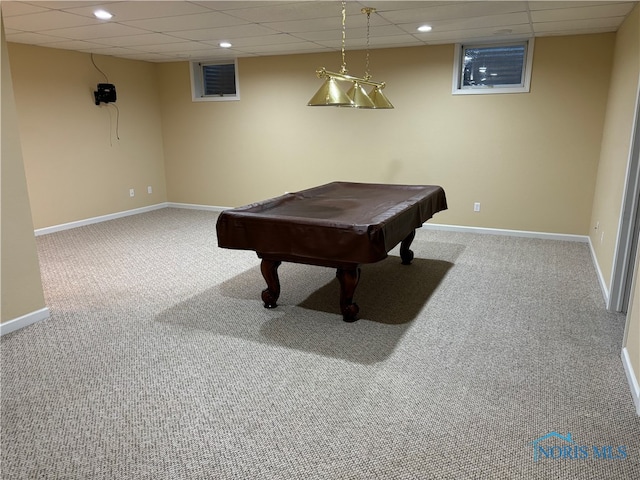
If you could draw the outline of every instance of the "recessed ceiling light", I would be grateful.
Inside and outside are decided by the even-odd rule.
[[[100,9],[93,12],[94,16],[99,19],[104,20],[108,20],[112,18],[113,14],[105,10],[101,9]]]
[[[227,42],[220,42],[219,45],[222,48],[229,48],[233,45],[231,43]]]
[[[423,25],[421,26],[420,26],[416,29],[420,32],[428,32],[432,30],[432,27],[429,25]]]

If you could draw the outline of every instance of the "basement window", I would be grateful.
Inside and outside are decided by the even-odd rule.
[[[475,44],[456,44],[454,64],[453,94],[479,94],[522,93],[529,92],[534,42],[534,38],[524,41],[505,43]]]
[[[237,63],[237,59],[233,61],[212,62],[190,62],[190,66],[192,93],[192,101],[221,101],[240,100]]]

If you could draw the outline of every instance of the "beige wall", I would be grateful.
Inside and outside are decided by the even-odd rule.
[[[23,162],[14,95],[3,24],[0,28],[1,46],[1,163],[0,168],[1,242],[1,298],[0,319],[2,323],[30,314],[45,307],[28,194]]]
[[[629,158],[640,75],[640,7],[636,6],[617,33],[604,128],[591,219],[590,236],[594,251],[607,288],[610,288],[626,175]],[[640,298],[638,277],[639,273],[636,265],[634,282],[635,290],[629,309],[624,346],[627,350],[637,381],[640,381]],[[599,222],[599,229],[594,229]]]
[[[591,227],[589,234],[599,265],[608,289],[610,285],[622,203],[626,171],[628,163],[640,69],[640,7],[636,6],[617,33],[616,38],[614,56],[601,149],[591,217]],[[594,228],[599,221],[599,229]]]
[[[592,215],[592,224],[600,223],[599,230],[592,229],[590,234],[598,262],[609,289],[612,274],[619,222],[621,214],[626,172],[629,161],[637,96],[640,88],[640,6],[636,6],[617,33],[608,103]],[[640,384],[640,285],[639,256],[636,262],[634,277],[634,289],[628,310],[625,341],[623,345],[627,350],[636,379]],[[604,240],[600,240],[604,231]]]
[[[105,78],[93,65],[89,54],[20,44],[8,44],[23,144],[23,152],[35,229],[166,202],[166,189],[156,64],[95,55],[94,61],[116,87],[119,120],[114,106],[95,106],[93,93],[98,83],[105,82]],[[129,188],[135,188],[135,197],[129,197]],[[147,186],[152,186],[153,194],[147,194]]]
[[[314,72],[318,67],[339,68],[339,53],[239,59],[240,102],[191,103],[188,63],[159,64],[168,197],[169,201],[224,206],[235,206],[334,180],[378,182],[441,184],[447,192],[450,210],[432,220],[440,223],[584,235],[588,234],[615,34],[537,38],[530,94],[452,96],[453,45],[377,50],[372,52],[371,65],[374,79],[387,81],[386,93],[397,109],[374,111],[305,106],[308,100],[321,84]],[[364,52],[346,52],[349,72],[361,74]],[[481,202],[481,213],[473,213],[473,202]],[[589,76],[583,73],[589,64]]]
[[[638,276],[640,268],[640,254],[636,259],[635,270],[634,287],[631,296],[631,303],[627,317],[626,334],[624,346],[627,350],[632,368],[636,378],[637,383],[640,384],[640,280]]]
[[[9,43],[34,225],[40,228],[168,201],[223,206],[234,206],[337,179],[357,181],[442,184],[448,193],[450,209],[433,220],[441,223],[584,235],[588,232],[615,34],[541,38],[536,41],[531,94],[451,96],[453,45],[372,51],[371,67],[374,78],[388,82],[387,93],[397,109],[387,111],[368,111],[305,106],[321,82],[313,74],[318,67],[339,68],[339,53],[239,59],[241,102],[191,102],[188,63],[151,64],[96,55],[96,62],[118,89],[120,141],[115,138],[116,109],[93,104],[92,91],[105,78],[94,68],[88,54]],[[364,51],[347,52],[348,67],[355,75],[363,71]],[[582,74],[585,63],[593,66],[589,77]],[[473,202],[481,202],[481,213],[473,213]],[[146,185],[153,185],[154,195],[146,194]],[[128,196],[129,187],[137,190],[133,199]]]

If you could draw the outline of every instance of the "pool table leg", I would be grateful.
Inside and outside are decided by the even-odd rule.
[[[413,259],[414,255],[413,251],[409,248],[415,237],[415,228],[401,243],[400,250],[400,254],[402,261],[402,265],[409,265]]]
[[[264,307],[269,309],[277,307],[277,303],[280,293],[280,284],[277,270],[281,263],[281,261],[269,260],[263,258],[261,262],[261,272],[267,284],[267,288],[262,291],[262,299],[264,303]]]
[[[360,269],[356,266],[352,268],[337,268],[336,277],[338,278],[340,285],[340,306],[344,322],[352,322],[356,321],[359,308],[357,304],[352,302],[355,290],[358,284],[360,275]]]

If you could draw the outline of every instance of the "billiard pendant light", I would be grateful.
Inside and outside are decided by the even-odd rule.
[[[392,105],[382,92],[385,85],[384,83],[371,82],[374,88],[368,95],[361,86],[359,87],[358,83],[354,81],[354,87],[357,92],[358,86],[361,91],[360,98],[356,102],[354,97],[350,96],[356,104],[357,108],[388,109],[394,108]],[[371,13],[375,13],[376,9],[374,8],[366,7],[361,9],[361,12],[367,14],[367,38],[366,53],[365,80],[369,81],[371,77],[369,70],[370,60],[370,17]]]
[[[395,108],[382,92],[382,88],[376,86],[374,88],[369,96],[374,104],[373,108],[380,109],[391,109]]]
[[[375,8],[364,8],[360,11],[367,14],[367,49],[365,78],[358,78],[347,74],[345,55],[346,21],[346,1],[342,1],[342,65],[339,73],[327,71],[324,67],[316,71],[318,78],[325,79],[324,83],[308,103],[309,106],[330,106],[349,107],[369,109],[387,109],[394,108],[382,91],[386,84],[372,81],[369,72],[369,44],[370,14],[375,12]],[[353,82],[346,95],[340,88],[337,81],[344,81]],[[367,93],[362,85],[373,86],[371,94]]]
[[[359,108],[375,108],[375,104],[362,86],[358,81],[354,81],[351,87],[347,92],[347,96],[352,102],[354,107]]]
[[[335,78],[330,76],[327,76],[325,81],[321,87],[311,99],[308,104],[310,106],[353,106],[354,103],[347,94],[344,93],[339,87]],[[318,75],[321,79],[320,74],[319,73]]]

